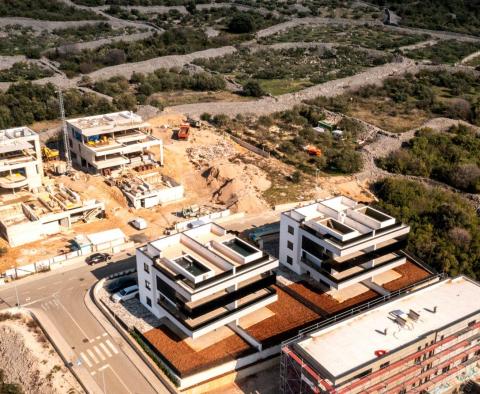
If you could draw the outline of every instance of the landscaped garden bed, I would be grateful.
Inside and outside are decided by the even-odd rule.
[[[393,291],[398,290],[413,284],[426,278],[432,275],[430,273],[417,265],[407,260],[408,261],[404,264],[393,269],[402,276],[390,282],[384,283],[382,287],[389,291]]]

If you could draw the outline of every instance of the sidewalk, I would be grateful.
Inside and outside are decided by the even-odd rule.
[[[27,309],[39,323],[47,337],[50,341],[57,352],[64,361],[66,365],[88,394],[103,394],[103,392],[86,368],[79,361],[75,354],[59,332],[55,326],[41,309]]]
[[[93,297],[95,297],[95,290],[97,286],[101,285],[103,279],[95,284],[86,294],[84,299],[86,306],[89,311],[105,329],[108,334],[112,337],[124,353],[136,367],[137,369],[153,387],[157,393],[178,393],[168,384],[164,384],[151,369],[132,347],[128,341],[123,336],[112,324],[94,302]],[[128,333],[124,333],[124,335],[129,335]]]

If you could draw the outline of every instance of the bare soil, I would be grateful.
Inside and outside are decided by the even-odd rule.
[[[6,382],[19,384],[24,393],[40,394],[69,393],[83,393],[81,387],[64,365],[61,359],[46,338],[41,330],[27,313],[20,313],[12,310],[12,313],[0,313],[0,369],[4,371]]]

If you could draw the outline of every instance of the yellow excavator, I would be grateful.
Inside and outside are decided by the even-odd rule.
[[[55,160],[59,158],[59,151],[56,149],[52,149],[46,146],[42,146],[42,156],[44,161],[46,161]]]

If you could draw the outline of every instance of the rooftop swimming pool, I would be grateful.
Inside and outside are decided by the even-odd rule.
[[[234,239],[224,242],[223,244],[244,257],[247,257],[257,252],[257,250],[251,246],[235,237]]]

